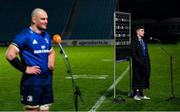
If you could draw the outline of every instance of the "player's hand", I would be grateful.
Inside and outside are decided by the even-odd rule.
[[[54,65],[50,65],[50,63],[48,66],[49,70],[53,71],[54,69]]]
[[[40,74],[41,71],[39,66],[27,66],[26,69],[25,73],[29,74],[33,74],[37,75]]]

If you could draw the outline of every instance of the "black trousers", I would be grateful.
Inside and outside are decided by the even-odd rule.
[[[144,96],[143,91],[143,89],[133,89],[133,96],[137,95],[142,96]]]

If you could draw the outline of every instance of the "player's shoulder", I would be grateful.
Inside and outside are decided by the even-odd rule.
[[[16,35],[16,36],[20,37],[24,37],[24,36],[32,34],[34,32],[30,32],[32,31],[28,28],[24,28],[21,32]]]

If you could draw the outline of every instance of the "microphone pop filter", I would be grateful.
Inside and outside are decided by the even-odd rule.
[[[53,34],[53,42],[56,43],[61,43],[61,36],[59,34],[55,34],[54,36]]]

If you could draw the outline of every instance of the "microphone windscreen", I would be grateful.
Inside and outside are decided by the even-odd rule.
[[[55,34],[54,36],[53,34],[53,42],[56,43],[61,43],[61,36],[59,34]]]

